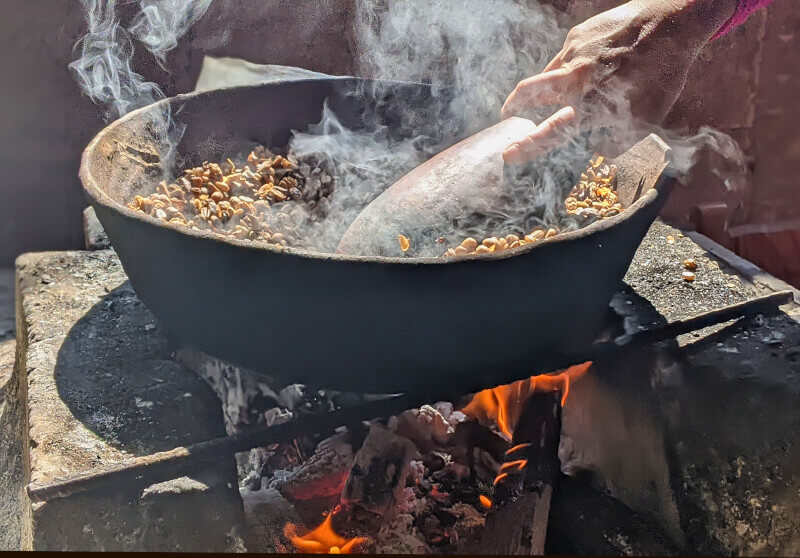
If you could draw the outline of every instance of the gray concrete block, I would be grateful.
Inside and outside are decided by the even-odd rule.
[[[143,456],[225,435],[220,406],[212,391],[199,378],[169,358],[169,348],[155,319],[134,294],[115,254],[109,251],[26,254],[18,258],[18,356],[12,380],[20,383],[14,402],[28,415],[27,435],[21,441],[25,483],[46,484],[60,478],[100,471],[136,456]],[[80,550],[227,551],[244,549],[241,538],[242,512],[233,457],[224,457],[215,462],[194,466],[185,478],[148,487],[146,480],[139,484],[104,486],[90,491],[35,504],[25,501],[21,532],[26,535],[21,547],[42,550]]]
[[[24,471],[23,456],[24,434],[24,407],[20,391],[19,377],[12,374],[14,359],[15,340],[11,337],[0,342],[0,470],[4,472],[0,477],[0,550],[20,550],[23,546],[23,542],[27,537],[27,533],[23,533],[23,516],[25,512]]]
[[[22,519],[24,507],[22,448],[24,418],[19,391],[20,385],[18,378],[13,375],[16,343],[14,336],[14,269],[0,269],[0,471],[4,471],[0,478],[0,550],[19,550],[23,544]]]
[[[86,250],[99,250],[111,248],[111,243],[102,225],[97,217],[93,207],[87,207],[83,213],[84,242]]]

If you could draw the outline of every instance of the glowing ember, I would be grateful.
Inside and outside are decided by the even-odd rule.
[[[325,519],[317,528],[302,536],[296,536],[297,527],[293,523],[288,523],[284,529],[284,534],[291,542],[297,550],[307,553],[317,553],[344,554],[352,552],[356,546],[364,543],[367,539],[363,537],[356,537],[349,539],[342,537],[335,532],[332,527],[332,523],[333,513],[331,513]]]
[[[535,392],[546,393],[558,391],[562,394],[561,405],[565,405],[569,392],[570,382],[575,381],[586,373],[592,364],[590,361],[579,365],[572,366],[558,374],[552,375],[546,374],[534,376],[527,380],[522,380],[509,384],[481,391],[474,396],[472,400],[463,410],[466,415],[481,422],[495,422],[502,433],[510,439],[528,398]],[[523,446],[517,446],[510,451],[515,451]]]
[[[482,506],[483,505],[487,509],[492,507],[492,502],[487,496],[483,495],[479,495],[479,500]]]
[[[287,486],[284,490],[290,495],[293,500],[312,500],[318,498],[332,497],[341,494],[349,475],[349,469],[343,469],[320,477],[306,480],[298,486]]]
[[[430,491],[428,495],[438,502],[442,503],[446,503],[450,500],[450,493],[440,491],[438,487],[435,484]]]

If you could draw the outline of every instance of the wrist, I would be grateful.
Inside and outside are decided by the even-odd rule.
[[[670,29],[670,34],[675,36],[685,48],[694,48],[698,50],[707,44],[711,39],[733,16],[738,6],[740,0],[631,0],[630,3],[647,19],[654,19],[660,22],[659,27],[665,26]]]
[[[689,4],[686,9],[687,16],[697,23],[698,29],[704,38],[704,44],[711,40],[717,33],[734,15],[738,7],[740,0],[692,0],[685,3]]]

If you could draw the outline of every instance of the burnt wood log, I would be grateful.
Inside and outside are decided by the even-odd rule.
[[[378,421],[373,422],[361,448],[356,452],[353,464],[341,493],[341,503],[350,507],[356,506],[371,513],[384,517],[396,508],[401,499],[409,472],[410,461],[418,452],[412,441],[396,433],[396,420],[390,419],[388,425]]]
[[[489,555],[543,555],[552,490],[552,486],[548,485],[539,488],[534,488],[509,502],[498,506],[497,510],[492,510],[486,520],[479,553]]]
[[[507,454],[502,471],[509,474],[496,487],[493,505],[487,517],[479,552],[483,554],[504,555],[544,555],[550,504],[553,492],[553,484],[560,471],[558,453],[561,425],[560,393],[534,394],[530,397],[515,429],[511,448]]]

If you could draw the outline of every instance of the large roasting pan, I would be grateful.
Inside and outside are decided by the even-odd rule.
[[[326,78],[231,88],[178,96],[132,112],[104,129],[84,151],[80,175],[86,192],[135,289],[174,340],[273,377],[327,387],[382,392],[418,389],[433,380],[457,381],[467,375],[486,377],[487,384],[505,362],[530,362],[532,374],[543,355],[584,349],[604,322],[611,297],[618,288],[637,247],[660,209],[673,180],[667,175],[667,146],[652,135],[618,158],[620,196],[630,208],[621,215],[493,259],[399,259],[318,254],[253,245],[245,241],[226,240],[176,227],[128,209],[125,205],[135,194],[150,194],[168,169],[245,152],[256,142],[284,146],[292,129],[302,130],[320,118],[325,99],[350,127],[380,119],[392,127],[413,112],[424,116],[415,121],[434,123],[447,102],[423,85],[366,81],[354,78]],[[168,102],[177,125],[186,127],[178,146],[170,149],[163,114]]]

